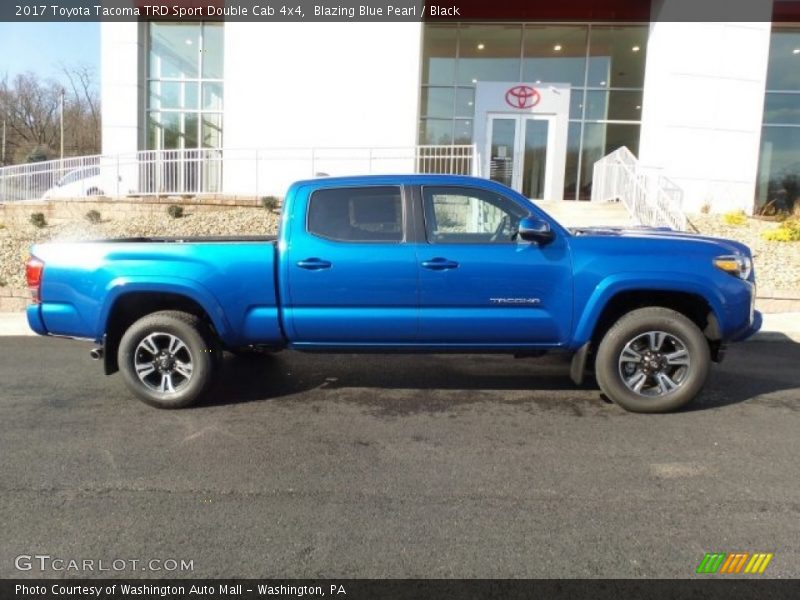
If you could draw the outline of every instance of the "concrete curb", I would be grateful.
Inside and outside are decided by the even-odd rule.
[[[25,314],[15,312],[13,313],[0,313],[0,336],[16,336],[37,335],[29,328]]]
[[[763,314],[762,329],[748,341],[782,342],[792,341],[800,344],[800,311],[791,313],[777,313]],[[9,336],[29,336],[36,335],[28,326],[25,313],[0,313],[0,337]]]

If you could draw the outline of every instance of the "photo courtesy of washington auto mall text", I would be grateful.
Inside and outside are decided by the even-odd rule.
[[[228,598],[263,597],[347,597],[346,586],[340,583],[328,584],[324,588],[320,585],[296,585],[261,583],[256,584],[234,583],[198,583],[194,584],[178,583],[165,584],[157,583],[123,583],[89,584],[81,585],[66,582],[29,585],[20,583],[14,584],[14,592],[18,598],[96,598],[100,599],[122,597],[177,598],[207,597],[212,598],[224,597]]]

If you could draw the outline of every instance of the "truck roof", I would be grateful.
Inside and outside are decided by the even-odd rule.
[[[309,185],[341,185],[384,184],[393,185],[410,184],[471,185],[494,186],[501,185],[486,179],[462,175],[422,174],[373,174],[369,175],[344,176],[330,177],[326,176],[296,181],[292,186]]]

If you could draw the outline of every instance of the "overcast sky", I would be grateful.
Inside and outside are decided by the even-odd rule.
[[[61,79],[59,63],[63,63],[67,66],[84,64],[95,68],[96,78],[99,82],[100,38],[100,22],[82,23],[20,23],[0,22],[0,76],[7,74],[12,77],[20,72],[31,71],[45,78],[51,77]]]

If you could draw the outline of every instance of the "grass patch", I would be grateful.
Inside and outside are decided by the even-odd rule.
[[[30,223],[34,226],[38,228],[43,228],[47,226],[47,222],[44,214],[40,212],[30,214]]]
[[[274,210],[278,208],[279,204],[279,199],[274,196],[265,196],[260,198],[261,202],[263,208],[270,210]]]
[[[744,211],[738,210],[740,211],[732,211],[724,214],[722,217],[723,222],[727,225],[734,226],[741,226],[747,223],[747,217]]]
[[[763,232],[762,236],[766,241],[785,242],[796,242],[800,241],[800,217],[792,217],[784,221],[775,229]]]

